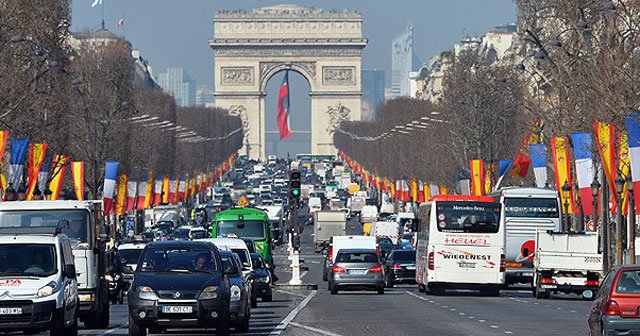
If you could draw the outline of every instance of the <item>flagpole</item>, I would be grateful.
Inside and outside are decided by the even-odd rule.
[[[100,3],[101,7],[101,26],[102,30],[106,30],[105,24],[104,13],[104,1]]]

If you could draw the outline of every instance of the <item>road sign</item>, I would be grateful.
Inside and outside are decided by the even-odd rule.
[[[596,232],[596,228],[595,224],[593,220],[589,220],[587,223],[586,228],[587,231],[592,232]]]
[[[244,196],[243,196],[238,200],[237,205],[239,207],[245,207],[249,206],[249,203],[246,197]]]

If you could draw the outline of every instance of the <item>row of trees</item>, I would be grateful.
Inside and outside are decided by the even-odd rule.
[[[501,159],[512,159],[524,148],[523,142],[537,119],[543,120],[545,136],[566,136],[572,132],[592,130],[594,121],[611,122],[623,127],[625,113],[640,113],[640,44],[638,27],[640,23],[640,0],[516,0],[519,20],[517,36],[506,56],[497,61],[479,49],[470,49],[451,54],[443,82],[443,99],[435,106],[428,102],[403,99],[386,102],[378,108],[378,120],[370,123],[344,122],[334,136],[337,147],[372,171],[391,178],[409,177],[453,186],[455,181],[468,175],[468,163],[472,158],[494,163]],[[410,133],[394,131],[390,137],[375,137],[397,125],[405,125],[409,121],[425,117],[434,119],[433,110],[443,122],[429,122],[425,128],[410,127]]]
[[[84,161],[87,169],[85,186],[94,191],[94,182],[101,186],[105,161],[120,161],[120,171],[134,177],[153,169],[156,176],[179,174],[185,172],[208,171],[216,167],[242,146],[242,132],[228,133],[242,128],[240,119],[220,109],[178,108],[172,97],[157,90],[141,87],[134,83],[134,72],[130,42],[105,31],[77,34],[74,38],[68,31],[70,23],[70,0],[52,2],[45,0],[26,1],[11,0],[0,2],[0,74],[0,119],[1,127],[8,130],[12,138],[30,138],[32,142],[47,143],[54,152],[69,155],[72,160]]]

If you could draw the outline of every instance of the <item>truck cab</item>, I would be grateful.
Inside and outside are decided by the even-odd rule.
[[[72,251],[77,275],[79,306],[79,317],[86,327],[93,329],[100,329],[107,328],[109,324],[108,282],[104,278],[110,272],[112,267],[106,245],[109,240],[110,229],[103,222],[102,201],[80,201],[60,200],[54,201],[0,202],[0,230],[21,228],[27,232],[31,231],[57,227],[62,220],[69,223],[62,228],[62,233],[68,237]]]
[[[78,283],[74,259],[69,238],[62,233],[62,225],[69,223],[62,220],[59,226],[43,227],[21,226],[17,221],[0,229],[0,290],[3,294],[0,299],[0,332],[22,331],[26,333],[35,333],[48,330],[52,336],[78,335]]]

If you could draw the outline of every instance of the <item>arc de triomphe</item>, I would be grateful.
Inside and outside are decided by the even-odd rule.
[[[278,72],[287,69],[297,72],[306,78],[310,85],[311,107],[311,154],[334,154],[336,150],[332,142],[332,135],[340,119],[360,120],[361,108],[361,52],[368,42],[362,35],[362,16],[359,12],[343,10],[324,11],[320,9],[290,5],[279,5],[255,9],[251,11],[220,11],[214,17],[214,36],[209,43],[214,52],[215,70],[215,90],[216,106],[227,109],[233,114],[242,116],[245,129],[245,147],[240,153],[246,153],[248,147],[251,158],[265,158],[265,106],[266,86],[269,79]],[[290,113],[300,113],[294,105]]]

